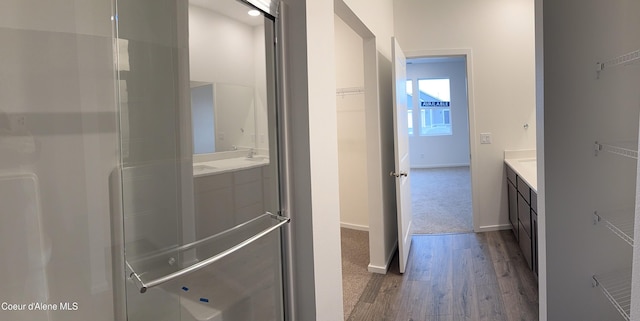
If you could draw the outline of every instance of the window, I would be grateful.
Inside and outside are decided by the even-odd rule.
[[[451,115],[450,104],[450,79],[418,79],[420,111],[420,123],[419,134],[423,136],[429,136],[452,135]]]
[[[407,105],[408,132],[409,136],[414,134],[413,125],[413,97],[412,93],[413,89],[412,84],[412,80],[407,80],[406,83],[407,101]]]

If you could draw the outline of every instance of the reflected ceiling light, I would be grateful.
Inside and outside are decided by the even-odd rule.
[[[248,10],[248,14],[251,16],[258,16],[260,15],[260,11],[254,9],[249,11]]]

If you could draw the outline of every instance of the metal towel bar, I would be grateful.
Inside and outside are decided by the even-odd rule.
[[[142,277],[143,273],[137,273],[130,264],[126,262],[127,273],[130,279],[132,279],[140,291],[140,293],[144,293],[150,288],[157,286],[201,269],[227,256],[259,239],[273,231],[290,222],[290,218],[273,214],[267,212],[259,217],[217,234],[195,242],[181,246],[177,250],[187,250],[232,232],[260,219],[267,217],[277,221],[276,224],[260,231],[252,236],[217,254],[206,259],[193,264],[189,266],[155,279],[147,281],[144,281]]]

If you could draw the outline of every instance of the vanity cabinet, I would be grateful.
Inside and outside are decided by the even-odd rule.
[[[224,173],[195,177],[194,184],[196,231],[196,237],[200,239],[222,232],[265,213],[263,189],[264,181],[263,167],[244,169]]]
[[[531,228],[532,250],[535,254],[532,258],[532,269],[537,278],[538,275],[538,258],[539,260],[538,253],[538,229],[537,206],[537,192],[531,189],[530,197],[531,215]]]
[[[538,265],[537,211],[537,196],[536,191],[531,188],[524,179],[517,175],[515,171],[507,165],[505,165],[507,174],[507,186],[508,198],[509,218],[512,229],[524,257],[529,267],[537,277]]]
[[[518,239],[518,225],[517,202],[518,197],[517,194],[517,188],[515,184],[516,178],[516,174],[507,165],[507,178],[508,196],[509,218],[510,223],[516,239]]]

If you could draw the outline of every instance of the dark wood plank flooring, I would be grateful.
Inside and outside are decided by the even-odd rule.
[[[348,317],[348,321],[369,321],[384,320],[407,321],[533,321],[538,320],[538,297],[537,282],[528,268],[511,231],[499,231],[475,234],[417,235],[413,237],[409,262],[404,276],[398,272],[397,254],[391,265],[391,269],[386,275],[374,274],[367,285],[352,312]]]

